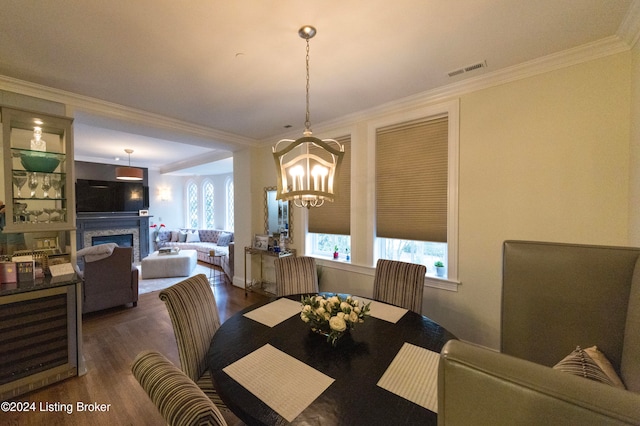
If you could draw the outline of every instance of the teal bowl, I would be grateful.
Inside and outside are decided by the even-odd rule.
[[[21,163],[24,168],[28,171],[33,172],[39,172],[50,173],[54,171],[60,163],[60,159],[52,156],[45,153],[35,153],[21,153]]]

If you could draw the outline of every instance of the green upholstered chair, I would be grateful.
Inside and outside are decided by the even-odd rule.
[[[376,300],[402,307],[421,314],[424,288],[424,279],[426,272],[426,267],[422,265],[383,259],[379,259],[377,263],[374,281],[373,298]]]
[[[276,285],[276,296],[284,296],[294,294],[314,294],[319,292],[317,271],[316,266],[315,259],[311,257],[300,257],[288,256],[290,257],[277,258],[274,263],[275,267]]]
[[[161,354],[153,351],[142,351],[135,359],[132,366],[132,373],[155,405],[167,423],[172,426],[211,425],[227,425],[224,417],[216,406],[193,381]]]
[[[161,291],[159,297],[166,305],[172,323],[177,344],[182,371],[202,389],[205,393],[222,412],[229,424],[234,415],[223,403],[213,386],[211,375],[208,369],[206,357],[213,336],[220,326],[220,321],[214,294],[209,284],[208,279],[204,274],[197,274]]]

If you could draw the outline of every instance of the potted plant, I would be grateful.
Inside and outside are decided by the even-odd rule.
[[[334,248],[333,258],[336,259],[338,259],[339,255],[338,248],[337,244]]]
[[[436,269],[436,275],[439,277],[444,277],[445,275],[445,268],[443,262],[439,261],[435,261],[434,265]]]

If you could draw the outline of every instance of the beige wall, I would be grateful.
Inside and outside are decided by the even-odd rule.
[[[630,111],[631,53],[623,53],[463,95],[460,100],[459,271],[461,283],[457,292],[426,287],[423,313],[437,321],[461,338],[493,348],[499,348],[499,336],[501,277],[501,244],[506,239],[525,239],[582,243],[625,245],[629,242]],[[344,268],[324,267],[321,290],[339,290],[367,296],[371,294],[373,271],[371,264]],[[264,186],[273,184],[275,176],[269,150],[254,150],[255,155],[263,158],[253,163],[252,177],[253,203],[260,202],[262,194],[257,192]],[[352,138],[353,150],[360,149],[366,162],[366,135]],[[262,232],[262,213],[252,215],[253,232]],[[299,215],[296,219],[296,243],[301,244]],[[366,187],[351,190],[361,198]],[[353,123],[353,128],[361,128],[363,122]]]
[[[460,261],[459,277],[462,283],[457,294],[427,289],[423,310],[461,338],[495,348],[499,347],[501,287],[501,247],[504,240],[515,239],[620,245],[628,244],[629,120],[629,54],[620,54],[461,96],[459,221]]]
[[[629,211],[630,221],[629,226],[630,230],[629,241],[630,245],[635,246],[640,246],[640,41],[637,41],[631,53],[632,58],[631,73],[631,142],[630,146],[631,150],[630,163],[630,200]]]

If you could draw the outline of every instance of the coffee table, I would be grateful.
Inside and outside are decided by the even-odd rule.
[[[197,264],[197,250],[182,250],[177,253],[165,254],[159,254],[158,250],[141,260],[141,271],[142,279],[158,278],[175,277],[190,276]]]

